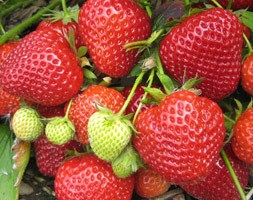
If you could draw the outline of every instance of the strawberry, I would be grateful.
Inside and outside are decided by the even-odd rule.
[[[13,130],[17,138],[27,141],[32,141],[39,137],[43,132],[44,130],[44,125],[41,121],[40,116],[37,111],[29,107],[20,107],[14,114],[11,123]]]
[[[38,108],[38,112],[41,113],[39,114],[46,118],[52,118],[57,116],[60,117],[64,117],[65,113],[64,112],[64,106],[62,105],[58,106],[50,106],[52,107],[45,106],[41,106]]]
[[[170,182],[169,182],[162,176],[153,170],[149,168],[140,168],[135,175],[135,190],[138,195],[144,198],[153,198],[157,196],[161,195],[167,191],[170,187]]]
[[[67,161],[60,166],[58,170],[56,175],[54,184],[56,196],[57,200],[72,200],[83,199],[92,200],[96,199],[111,200],[119,200],[126,199],[130,200],[132,196],[134,187],[134,178],[133,176],[123,179],[116,177],[113,172],[110,164],[98,158],[94,155],[86,154],[81,157],[75,157]]]
[[[73,122],[75,127],[78,140],[83,144],[89,144],[87,130],[88,121],[90,117],[93,113],[97,112],[96,104],[107,108],[111,110],[115,113],[119,112],[124,103],[124,98],[121,93],[115,90],[116,89],[109,88],[102,86],[96,85],[92,85],[87,88],[73,100],[69,113],[69,119]]]
[[[231,176],[221,156],[208,175],[202,179],[196,182],[190,182],[180,185],[184,190],[196,198],[204,200],[225,200],[229,199],[230,200],[241,200],[239,193],[236,188]],[[231,147],[229,146],[224,149],[238,178],[242,187],[245,188],[248,182],[249,178],[249,168],[242,161],[238,160],[232,151]]]
[[[70,50],[69,45],[64,37],[55,31],[48,29],[43,29],[41,30],[33,31],[23,38],[16,47],[9,55],[7,59],[2,64],[0,70],[2,76],[0,83],[4,90],[8,91],[9,93],[20,97],[43,105],[50,106],[59,105],[67,101],[75,95],[76,95],[82,84],[83,80],[83,73],[79,65],[78,60],[74,53]]]
[[[83,5],[80,10],[78,24],[78,28],[81,37],[85,44],[88,48],[88,52],[98,70],[112,77],[121,77],[127,74],[138,61],[140,57],[136,56],[137,50],[126,51],[123,46],[128,43],[147,39],[151,33],[151,20],[147,14],[137,3],[132,0],[127,0],[123,1],[119,0],[88,0]]]
[[[252,164],[253,164],[253,156],[252,158],[253,150],[253,143],[252,145],[253,140],[252,139],[253,135],[252,131],[253,125],[253,109],[252,107],[243,112],[243,113],[236,122],[235,127],[234,125],[233,132],[232,147],[235,154],[239,159],[247,163]]]
[[[49,141],[55,144],[60,145],[64,144],[71,140],[74,136],[75,128],[72,122],[65,118],[57,117],[48,122],[46,126],[45,131],[46,136]]]
[[[18,42],[9,42],[5,43],[1,45],[0,46],[0,63],[2,63],[6,58],[7,60],[7,58],[9,54],[18,44]]]
[[[8,92],[4,91],[2,87],[0,87],[0,115],[2,115],[13,114],[16,110],[20,108],[20,101],[19,103],[20,98],[14,95],[9,94]],[[8,42],[10,43],[5,43],[2,45],[0,45],[0,65],[5,60],[6,60],[10,52],[17,46],[18,42]],[[1,80],[1,76],[0,78]]]
[[[109,110],[102,110],[97,112],[96,112],[89,118],[88,125],[88,135],[91,147],[95,154],[101,159],[110,162],[117,158],[130,141],[132,134],[132,130],[128,123],[129,122],[120,116],[113,114],[113,112]]]
[[[14,95],[12,95],[3,90],[1,86],[0,89],[0,115],[14,114],[20,107],[20,98]]]
[[[79,152],[82,152],[82,145],[78,142],[74,140],[72,140],[68,142],[63,145],[56,145],[51,142],[46,138],[45,133],[38,138],[34,141],[34,146],[36,162],[38,168],[41,173],[46,176],[50,176],[54,177],[59,167],[65,160],[68,156],[66,150],[75,150]]]
[[[233,0],[232,2],[231,9],[234,10],[247,9],[245,8],[253,9],[253,1],[251,0]],[[228,5],[230,0],[217,0],[218,3],[224,8],[226,8]],[[209,0],[210,3],[213,1]]]
[[[231,12],[221,8],[212,8],[193,15],[185,19],[171,30],[161,41],[159,49],[160,56],[164,67],[172,77],[182,84],[184,80],[196,77],[205,79],[201,83],[197,85],[197,88],[202,90],[202,95],[216,101],[221,100],[235,91],[238,85],[240,79],[240,75],[242,58],[243,32],[242,24],[237,17]]]
[[[217,161],[223,142],[225,135],[224,119],[222,111],[216,103],[204,97],[200,97],[189,91],[182,90],[173,93],[169,95],[163,100],[159,106],[148,109],[139,114],[135,124],[136,128],[139,133],[133,138],[134,145],[144,162],[149,165],[152,169],[165,177],[169,181],[175,184],[187,181],[198,179],[206,175]]]
[[[241,77],[241,84],[243,88],[246,92],[252,96],[253,94],[253,76],[252,72],[253,66],[253,54],[252,54],[248,56],[247,56],[245,60],[244,59],[242,68]]]
[[[139,155],[134,148],[130,145],[128,145],[122,152],[112,163],[112,168],[114,173],[117,177],[124,178],[128,177],[134,173],[142,166],[142,162],[140,157]]]

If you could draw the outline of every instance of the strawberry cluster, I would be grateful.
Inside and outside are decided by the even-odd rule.
[[[252,103],[249,97],[253,94],[253,55],[251,34],[253,30],[253,1],[228,0],[210,1],[206,4],[177,1],[91,0],[87,0],[77,9],[66,10],[62,1],[65,13],[62,19],[43,19],[34,30],[14,42],[8,41],[0,46],[0,115],[10,117],[10,125],[17,139],[33,144],[37,165],[41,173],[55,178],[54,185],[57,200],[111,199],[132,199],[134,194],[144,198],[153,198],[170,191],[171,185],[179,187],[186,193],[198,199],[211,200],[224,199],[246,199],[244,191],[249,186],[250,168],[253,163],[253,112]]]

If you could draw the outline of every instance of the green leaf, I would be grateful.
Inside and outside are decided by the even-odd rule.
[[[166,97],[167,95],[163,93],[160,89],[156,88],[151,88],[143,87],[143,88],[145,91],[146,92],[150,94],[155,101],[155,102],[159,103],[163,101]]]
[[[253,12],[243,10],[239,10],[235,12],[238,16],[239,14],[239,17],[243,24],[244,24],[248,27],[249,27],[252,32],[253,32]]]
[[[86,56],[86,54],[88,50],[89,49],[85,46],[81,46],[78,50],[77,55],[79,58],[83,57],[85,54]]]
[[[90,70],[89,70],[85,68],[84,71],[85,77],[88,79],[97,79],[96,75]]]
[[[12,133],[9,128],[7,124],[0,124],[0,185],[5,187],[0,187],[0,200],[16,200],[18,199],[20,183],[25,169],[29,159],[30,151],[30,143],[28,144],[25,142],[18,143],[14,143],[12,136]]]
[[[158,72],[157,71],[157,76],[162,84],[166,92],[166,94],[170,94],[175,88],[173,80],[167,75],[166,74],[162,74]]]

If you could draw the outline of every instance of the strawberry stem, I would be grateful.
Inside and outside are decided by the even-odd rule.
[[[134,93],[137,87],[141,82],[145,73],[146,73],[146,71],[142,71],[138,76],[135,81],[133,86],[124,104],[121,109],[117,115],[120,116],[124,113],[131,100],[134,95]]]
[[[243,36],[249,50],[248,56],[249,55],[253,53],[253,49],[252,46],[245,33],[243,33]]]
[[[158,30],[160,31],[154,31],[148,39],[146,40],[137,41],[128,43],[124,45],[124,48],[128,51],[129,51],[133,49],[140,48],[146,48],[150,47],[152,43],[158,39],[160,35],[161,36],[164,32],[166,30],[162,29]]]
[[[42,16],[43,15],[51,10],[57,6],[61,1],[62,0],[53,0],[50,4],[36,13],[36,14],[29,18],[25,20],[21,23],[14,27],[8,31],[3,35],[0,38],[0,45],[6,42],[8,39],[17,35],[28,27],[32,24],[39,20]]]
[[[236,175],[236,174],[232,166],[230,161],[229,160],[225,151],[224,150],[223,148],[220,153],[222,158],[223,158],[224,162],[230,173],[236,187],[239,193],[242,200],[246,200],[246,197],[243,189],[242,188],[237,176]]]
[[[69,12],[67,8],[66,0],[61,0],[62,8],[65,16],[68,17],[69,17]]]
[[[69,99],[71,100],[69,101],[67,109],[65,114],[64,119],[67,119],[68,121],[68,115],[73,101],[73,99]]]
[[[142,105],[143,105],[142,100],[146,98],[148,94],[149,93],[145,92],[138,106],[133,118],[133,124],[134,124],[137,118],[137,117],[140,112]],[[155,69],[153,68],[150,75],[149,75],[147,88],[150,88],[152,85],[155,73]]]
[[[224,8],[215,0],[211,0],[217,7],[222,8]]]

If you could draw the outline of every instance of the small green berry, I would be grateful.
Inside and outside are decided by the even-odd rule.
[[[40,116],[37,111],[29,107],[23,107],[19,109],[18,109],[13,116],[12,121],[12,125],[13,131],[17,138],[18,138],[25,141],[32,141],[39,137],[42,134],[44,130],[44,125],[40,119]]]
[[[120,178],[126,178],[130,176],[140,168],[143,164],[141,159],[139,155],[132,146],[127,146],[123,151],[112,163],[112,167],[114,174]]]
[[[48,122],[48,123],[46,126],[45,133],[48,140],[55,144],[60,145],[64,144],[73,139],[74,135],[75,128],[72,122],[65,118],[64,118],[57,117]]]
[[[90,145],[93,151],[97,156],[103,160],[110,162],[117,158],[122,151],[127,145],[131,139],[132,131],[131,127],[127,124],[125,119],[112,113],[112,112],[99,111],[95,113],[89,118],[88,127],[88,134]]]

